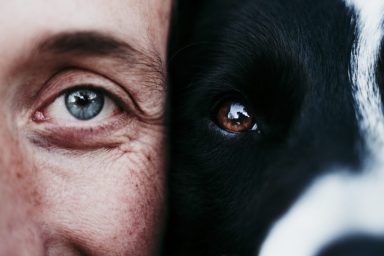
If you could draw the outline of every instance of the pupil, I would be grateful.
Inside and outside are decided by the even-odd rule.
[[[229,120],[233,121],[232,122],[237,124],[240,125],[242,121],[250,119],[250,117],[246,110],[245,106],[239,103],[233,103],[231,105],[227,116]]]
[[[90,98],[89,100],[88,96],[81,92],[79,96],[75,96],[77,104],[83,107],[90,103]]]
[[[92,119],[98,115],[101,111],[104,105],[104,95],[100,92],[96,90],[90,89],[78,89],[68,92],[65,96],[65,104],[68,111],[72,116],[79,120],[88,120]]]

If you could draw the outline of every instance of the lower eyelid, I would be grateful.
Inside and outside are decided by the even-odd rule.
[[[114,120],[107,122],[98,126],[79,127],[67,126],[62,127],[54,124],[40,126],[33,130],[28,136],[29,140],[35,145],[46,148],[63,148],[85,150],[103,148],[111,148],[116,147],[131,140],[135,135],[132,131],[137,131],[137,121],[125,115],[120,115],[122,116],[115,117]]]

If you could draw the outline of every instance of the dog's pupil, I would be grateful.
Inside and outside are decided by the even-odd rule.
[[[217,118],[219,126],[224,129],[231,132],[243,132],[251,129],[254,125],[253,117],[249,114],[246,108],[242,103],[229,101],[224,103],[219,109]]]

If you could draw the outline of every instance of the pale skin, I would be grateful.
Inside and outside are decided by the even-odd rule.
[[[164,131],[165,69],[171,0],[49,0],[0,0],[0,221],[0,255],[30,256],[49,255],[121,255],[152,256],[158,254],[163,226],[165,207],[165,160]],[[71,91],[82,89],[97,92],[103,103],[98,112],[85,120],[73,115],[68,106]],[[89,100],[84,103],[75,106],[88,106]]]

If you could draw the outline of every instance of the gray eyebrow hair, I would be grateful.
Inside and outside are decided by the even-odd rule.
[[[109,57],[118,60],[121,64],[130,68],[134,68],[144,73],[150,73],[152,78],[155,76],[165,77],[163,69],[163,64],[160,56],[156,51],[150,52],[144,52],[137,49],[127,42],[123,41],[108,34],[96,31],[77,31],[75,32],[65,32],[54,35],[43,40],[37,45],[37,49],[41,52],[51,52],[61,54],[74,53],[78,55],[104,57]]]

